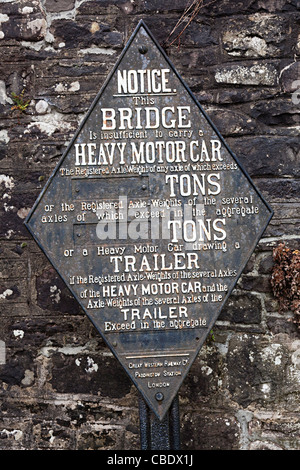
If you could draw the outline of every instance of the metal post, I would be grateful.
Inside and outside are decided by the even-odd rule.
[[[140,427],[141,450],[180,450],[180,428],[179,405],[178,394],[174,399],[168,412],[162,421],[159,420],[155,414],[151,411],[141,395],[140,394],[139,399]]]

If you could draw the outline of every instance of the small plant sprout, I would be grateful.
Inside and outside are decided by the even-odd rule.
[[[24,88],[21,93],[18,95],[15,93],[14,92],[11,94],[13,102],[15,103],[13,107],[10,109],[14,110],[18,110],[20,113],[20,114],[25,112],[31,101],[29,98],[29,100],[25,100],[24,98],[25,90]]]

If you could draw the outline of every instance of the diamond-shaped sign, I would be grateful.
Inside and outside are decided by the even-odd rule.
[[[143,22],[141,20],[112,72],[93,103],[87,115],[26,220],[27,227],[159,419],[163,418],[262,234],[272,215],[271,210]]]

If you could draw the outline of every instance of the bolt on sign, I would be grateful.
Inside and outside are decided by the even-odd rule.
[[[132,36],[27,218],[26,226],[126,371],[152,411],[162,420],[191,366],[271,218],[272,211],[144,23],[140,21]]]

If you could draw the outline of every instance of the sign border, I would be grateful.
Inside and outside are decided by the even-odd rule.
[[[35,210],[41,201],[49,186],[62,164],[64,160],[86,123],[115,72],[140,29],[143,27],[170,67],[203,116],[216,134],[241,171],[247,179],[249,183],[270,213],[269,217],[262,229],[259,230],[258,234],[251,245],[251,249],[247,251],[249,254],[241,265],[237,273],[236,278],[231,290],[220,305],[215,321],[216,322],[224,306],[231,294],[253,252],[274,214],[274,212],[255,185],[249,175],[230,148],[218,130],[193,94],[172,63],[166,53],[154,37],[143,20],[140,20],[134,31],[131,35],[126,45],[122,51],[110,73],[108,75],[104,83],[94,99],[90,107],[70,142],[50,176],[26,218],[24,224],[40,248],[65,284],[84,312],[113,354],[120,363],[120,361],[117,355],[108,342],[104,333],[99,330],[82,305],[76,293],[72,292],[64,278],[43,247],[38,237],[33,231],[30,226],[30,220]],[[122,365],[123,369],[149,405],[147,398],[137,386],[134,379]],[[195,357],[196,358],[209,332],[208,331],[202,343],[197,347]],[[153,410],[161,421],[168,410],[168,407],[161,417]],[[182,380],[181,385],[189,371],[189,367]]]

